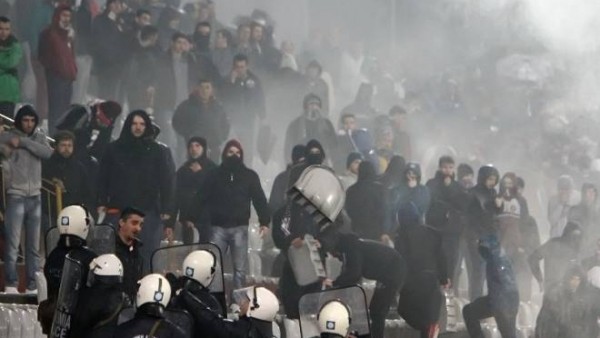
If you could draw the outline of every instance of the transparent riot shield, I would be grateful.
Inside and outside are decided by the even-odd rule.
[[[92,225],[90,228],[86,242],[89,249],[98,255],[106,254],[115,252],[116,236],[114,228],[109,225]],[[46,231],[45,240],[46,258],[58,244],[60,233],[58,227],[52,227]]]
[[[327,277],[324,265],[321,259],[318,247],[315,239],[310,235],[305,235],[304,243],[299,249],[292,246],[288,249],[288,258],[297,283],[301,286],[305,286],[316,282],[323,278]]]
[[[70,333],[72,316],[76,310],[76,308],[80,291],[83,287],[84,278],[83,273],[83,268],[81,263],[67,256],[64,264],[56,307],[51,330],[49,337],[56,338],[68,337]]]
[[[225,291],[222,263],[222,256],[219,248],[215,244],[210,243],[206,244],[199,244],[179,245],[169,246],[155,250],[151,259],[151,269],[152,273],[159,273],[161,274],[172,273],[179,277],[183,275],[182,266],[184,260],[189,253],[198,250],[206,250],[210,252],[215,256],[217,264],[213,281],[209,287],[212,293],[217,293]]]
[[[95,225],[90,228],[87,241],[88,246],[92,251],[98,255],[106,254],[115,253],[116,237],[116,233],[114,228],[110,225]]]
[[[60,237],[60,233],[58,227],[55,226],[48,229],[45,234],[45,254],[47,258],[49,255],[58,244],[59,239]]]
[[[350,286],[352,287],[330,289],[315,293],[306,294],[301,297],[299,302],[300,328],[302,338],[317,337],[320,335],[317,316],[322,306],[326,303],[332,300],[340,300],[350,309],[351,315],[351,320],[350,331],[360,337],[370,337],[370,327],[368,307],[366,295],[363,289],[359,286]]]

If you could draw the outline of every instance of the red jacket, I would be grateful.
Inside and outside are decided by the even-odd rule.
[[[61,27],[59,23],[60,13],[65,10],[71,10],[67,6],[59,6],[55,11],[51,25],[41,32],[39,43],[39,60],[46,70],[63,79],[74,81],[77,75],[77,69],[74,52],[73,39],[69,36],[69,32]]]

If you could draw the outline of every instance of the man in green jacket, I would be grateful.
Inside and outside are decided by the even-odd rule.
[[[12,118],[14,114],[15,104],[20,101],[20,87],[17,68],[22,58],[22,50],[19,42],[12,34],[11,23],[8,17],[0,16],[0,113]]]

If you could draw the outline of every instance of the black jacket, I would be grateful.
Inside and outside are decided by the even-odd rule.
[[[319,234],[317,238],[320,242],[322,246],[322,251],[328,252],[341,259],[343,263],[343,268],[341,274],[334,282],[334,286],[342,287],[356,284],[360,282],[361,278],[375,280],[384,284],[390,287],[394,286],[399,287],[402,285],[406,276],[406,264],[400,254],[393,249],[380,243],[368,240],[359,239],[355,234],[342,234],[337,232],[337,230],[331,228]],[[382,264],[374,264],[374,262],[379,262]]]
[[[385,232],[383,227],[386,214],[385,189],[383,185],[377,181],[373,171],[373,176],[364,178],[359,174],[358,182],[348,188],[346,195],[345,209],[351,220],[353,230],[362,238],[376,241],[380,241],[382,236]]]
[[[111,337],[118,324],[118,316],[121,309],[129,306],[129,302],[126,296],[117,285],[111,285],[98,283],[88,288],[84,288],[79,296],[76,312],[72,320],[71,337]]]
[[[448,279],[446,259],[442,251],[442,239],[441,234],[438,230],[426,225],[413,224],[413,225],[402,226],[395,241],[395,247],[406,261],[408,266],[409,274],[415,274],[422,271],[428,271],[434,274],[437,278],[440,284],[445,284]]]
[[[132,300],[136,298],[137,290],[138,286],[137,282],[143,277],[143,259],[139,251],[139,245],[136,241],[133,246],[127,246],[117,234],[115,250],[115,254],[119,259],[123,266],[123,274],[122,291]]]
[[[188,336],[183,330],[168,320],[154,313],[148,313],[143,309],[148,305],[155,305],[153,304],[147,304],[137,309],[134,319],[119,325],[115,331],[114,337],[130,338],[150,336],[149,335],[159,320],[160,322],[154,333],[153,337],[158,338],[179,338]]]
[[[248,77],[244,80],[237,80],[232,83],[230,79],[226,79],[223,85],[223,101],[232,121],[239,122],[246,121],[254,121],[255,117],[264,118],[266,114],[265,97],[260,80],[251,72],[248,72]]]
[[[426,186],[428,187],[431,197],[431,203],[428,211],[426,215],[427,224],[431,225],[444,233],[461,234],[462,230],[460,219],[461,214],[465,211],[469,202],[467,193],[453,178],[449,186],[444,185],[444,178],[441,172],[437,172],[435,177],[427,182]]]
[[[134,206],[146,211],[154,211],[162,213],[170,213],[173,209],[172,205],[174,188],[174,166],[170,151],[152,139],[151,122],[147,114],[137,110],[137,116],[142,116],[146,121],[146,133],[138,139],[131,134],[131,126],[133,118],[135,112],[129,115],[126,120],[120,138],[110,144],[100,164],[98,192],[98,205],[112,208],[123,209],[129,206]]]
[[[260,225],[268,225],[270,221],[270,210],[257,173],[241,164],[234,168],[229,168],[222,163],[218,168],[210,172],[206,180],[206,185],[204,189],[207,192],[201,196],[201,209],[204,208],[209,211],[210,225],[224,227],[232,227],[249,224],[251,202],[254,207],[258,215]]]
[[[158,79],[155,104],[157,114],[163,114],[167,111],[171,111],[176,108],[177,103],[176,82],[173,55],[169,50],[168,52],[159,57],[157,73]],[[188,88],[188,92],[198,80],[196,57],[191,53],[185,53],[180,57],[187,62]]]
[[[66,191],[63,192],[62,197],[63,205],[83,204],[90,208],[93,204],[94,199],[92,194],[91,183],[85,166],[73,156],[66,158],[55,152],[48,160],[44,160],[42,164],[42,178],[49,180],[58,179],[62,181],[65,187]],[[44,203],[44,210],[49,207]]]
[[[177,171],[176,184],[176,196],[177,202],[176,213],[179,212],[179,219],[181,222],[192,221],[197,212],[195,203],[198,197],[203,191],[203,187],[209,172],[215,169],[216,165],[212,161],[207,158],[205,152],[202,157],[198,159],[191,159],[185,162]],[[190,169],[190,165],[195,162],[199,163],[203,167],[199,172],[194,172]]]
[[[126,83],[130,110],[145,109],[150,106],[150,101],[146,91],[150,87],[157,88],[159,78],[158,73],[160,50],[156,47],[141,47],[138,44],[133,52],[132,57],[128,65]]]
[[[209,289],[205,288],[194,280],[187,279],[179,294],[173,297],[168,307],[187,311],[194,314],[194,310],[198,307],[206,307],[216,314],[222,314],[223,310],[218,300],[211,294]],[[218,332],[213,331],[213,327],[204,325],[207,324],[198,318],[194,317],[194,337],[214,337]]]
[[[121,67],[125,64],[123,61],[126,57],[129,49],[127,35],[125,31],[120,28],[120,19],[110,20],[107,10],[94,19],[92,26],[92,42],[91,47],[93,48],[94,64],[100,71],[108,68]]]
[[[305,144],[310,140],[315,139],[321,143],[326,153],[332,155],[336,154],[337,144],[337,138],[334,127],[330,120],[325,117],[320,117],[315,120],[308,120],[303,113],[303,115],[293,120],[289,125],[286,131],[285,145],[284,149],[286,153],[297,144]]]
[[[173,116],[172,125],[176,132],[187,141],[193,136],[200,136],[206,139],[216,152],[219,147],[226,139],[229,134],[230,128],[229,120],[221,104],[214,99],[210,101],[208,105],[204,105],[198,97],[191,95],[188,99],[180,104],[177,108]]]
[[[287,199],[286,195],[288,190],[288,181],[290,176],[291,170],[291,165],[288,165],[285,171],[281,172],[275,177],[269,197],[269,205],[270,209],[273,214],[281,208],[285,206]]]
[[[67,254],[71,253],[71,257],[81,262],[84,269],[88,268],[89,264],[97,255],[85,246],[85,241],[73,236],[69,236],[71,245],[67,246],[67,235],[61,235],[57,246],[49,255],[44,266],[44,275],[47,281],[49,298],[57,297],[58,295],[63,268],[65,260]],[[87,278],[87,272],[85,276]]]

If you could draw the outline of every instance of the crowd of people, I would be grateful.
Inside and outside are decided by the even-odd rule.
[[[40,236],[51,227],[65,228],[58,246],[45,261],[43,269],[48,280],[49,300],[39,311],[46,311],[43,326],[49,331],[67,253],[84,266],[106,259],[110,266],[121,264],[120,287],[114,304],[147,297],[143,283],[172,283],[150,273],[151,254],[160,248],[162,239],[213,244],[232,257],[234,289],[247,286],[249,224],[257,224],[261,236],[281,251],[275,265],[265,270],[279,278],[279,295],[286,317],[297,320],[300,296],[326,288],[351,286],[366,278],[379,283],[369,307],[373,337],[384,337],[385,318],[399,293],[398,314],[425,337],[436,336],[444,291],[460,295],[464,289],[472,302],[462,310],[471,337],[482,337],[479,319],[493,316],[503,337],[515,337],[518,303],[531,301],[539,291],[532,284],[535,279],[544,295],[535,333],[540,337],[597,337],[600,252],[600,206],[592,148],[584,137],[572,140],[565,136],[559,118],[508,116],[504,119],[472,112],[496,109],[462,99],[455,81],[444,76],[432,94],[396,90],[397,82],[366,51],[362,41],[352,40],[343,48],[332,41],[312,40],[299,52],[292,41],[276,39],[272,17],[260,9],[237,19],[233,27],[219,22],[215,2],[108,0],[101,6],[97,0],[18,1],[11,12],[17,20],[0,15],[0,113],[4,122],[15,122],[0,133],[5,197],[3,219],[5,293],[18,293],[17,262],[22,253],[26,267],[26,292],[36,293],[35,275],[40,269]],[[326,227],[293,197],[294,186],[314,166],[335,174],[342,190],[329,192],[343,202],[343,212],[330,218]],[[287,254],[306,245],[307,234],[318,241],[322,255],[328,253],[344,262],[341,276],[302,285]],[[93,220],[115,226],[118,263],[85,249],[87,231]],[[204,326],[215,322],[225,306],[193,307],[183,297],[175,301]],[[37,85],[34,105],[22,104],[23,68],[33,71]],[[541,134],[526,141],[521,149],[512,149],[515,129],[542,123]],[[86,207],[74,214],[56,215],[57,202],[43,186],[45,181],[61,188],[62,205]],[[555,195],[547,200],[547,218],[540,218],[539,191],[545,189],[544,179],[558,177]],[[547,178],[535,177],[535,203],[526,198],[525,183],[532,170],[547,169]],[[160,300],[142,310],[151,317],[170,303]],[[23,13],[36,13],[35,23],[25,26]],[[268,164],[286,168],[275,177],[268,169]],[[478,129],[466,138],[460,124]],[[487,161],[516,170],[502,173]],[[459,285],[465,263],[468,285]],[[232,334],[218,324],[215,335]],[[585,142],[585,150],[565,145]],[[143,330],[157,332],[150,320]],[[536,221],[548,225],[549,237]],[[461,148],[429,146],[448,143]],[[187,285],[193,294],[199,286]],[[69,230],[81,221],[80,230]]]

